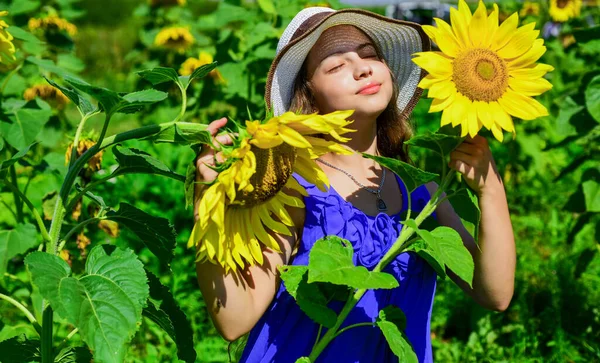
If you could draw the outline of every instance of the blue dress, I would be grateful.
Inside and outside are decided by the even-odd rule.
[[[293,265],[308,265],[309,252],[315,241],[327,235],[336,235],[350,241],[354,249],[353,262],[372,270],[395,241],[401,229],[400,215],[407,207],[407,190],[401,179],[395,176],[402,191],[402,212],[392,216],[382,213],[375,216],[366,215],[344,199],[332,188],[324,193],[298,175],[294,174],[299,183],[305,187],[309,195],[304,198],[306,210],[305,224]],[[402,309],[407,319],[406,334],[420,362],[433,362],[430,335],[430,320],[436,285],[436,273],[424,260],[412,252],[404,252],[383,269],[397,278],[400,286],[393,289],[368,290],[348,316],[342,326],[363,322],[375,322],[380,309],[393,304]],[[282,282],[272,303],[251,331],[240,362],[249,363],[263,362],[292,363],[299,357],[308,356],[314,344],[319,326],[306,316],[286,289]],[[392,352],[378,327],[362,326],[350,329],[332,340],[318,358],[317,362],[353,363],[398,362],[397,358]],[[423,184],[411,193],[411,206],[415,217],[431,197]],[[332,301],[329,306],[338,313],[344,302]]]

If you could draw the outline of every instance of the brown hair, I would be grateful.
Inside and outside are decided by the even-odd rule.
[[[411,163],[408,152],[408,146],[404,142],[412,136],[412,129],[409,118],[401,113],[397,106],[397,100],[399,89],[393,73],[390,73],[392,77],[393,89],[392,97],[387,107],[377,118],[377,149],[382,156],[394,158],[398,158],[403,161]],[[305,61],[295,81],[294,88],[294,94],[291,101],[290,110],[305,114],[319,112],[308,80],[306,61]],[[376,50],[380,54],[379,49]]]

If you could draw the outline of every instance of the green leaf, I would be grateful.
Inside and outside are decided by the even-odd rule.
[[[62,68],[57,66],[54,62],[48,59],[40,59],[33,56],[28,56],[26,59],[27,61],[36,65],[40,68],[46,71],[59,75],[63,77],[70,76],[74,77],[73,73],[72,73]]]
[[[262,11],[268,14],[275,15],[277,14],[275,7],[272,0],[258,0],[258,3]]]
[[[77,106],[80,111],[82,115],[88,115],[96,111],[98,109],[92,105],[90,101],[76,90],[71,88],[61,86],[56,83],[50,79],[44,77],[48,83],[57,88],[66,96]]]
[[[146,277],[142,264],[131,250],[124,250],[107,245],[99,245],[92,249],[86,262],[85,269],[86,275],[80,278],[70,277],[71,269],[60,257],[42,252],[33,252],[26,257],[25,261],[33,283],[39,288],[40,292],[58,314],[79,329],[80,335],[94,353],[94,361],[99,363],[110,362],[122,362],[129,342],[138,328],[142,311],[148,296],[148,289]]]
[[[14,164],[22,158],[28,153],[32,146],[33,146],[37,143],[33,143],[20,150],[11,157],[10,159],[0,162],[0,171],[6,169]],[[1,146],[0,150],[2,150]]]
[[[346,285],[358,289],[379,289],[377,288],[390,289],[399,286],[398,282],[395,277],[389,274],[381,272],[373,272],[368,270],[362,266],[355,266],[352,261],[353,251],[352,245],[348,241],[335,236],[329,236],[316,241],[312,248],[309,256],[308,275],[308,283],[319,282],[328,282],[340,285]]]
[[[590,212],[600,212],[600,185],[597,180],[590,179],[585,181],[581,184],[582,186],[584,196],[585,200],[586,210]]]
[[[176,70],[172,68],[161,67],[154,68],[137,72],[138,75],[143,78],[150,82],[154,85],[157,85],[165,82],[172,81],[177,83],[181,85]]]
[[[41,362],[40,349],[40,340],[28,340],[24,334],[0,342],[0,353],[1,351],[0,362],[6,363]]]
[[[119,175],[129,173],[156,174],[166,176],[181,181],[185,181],[185,176],[178,174],[173,171],[160,161],[156,159],[146,152],[132,148],[127,148],[119,149],[116,145],[112,150],[116,160],[119,164],[119,166],[114,172],[115,175]]]
[[[460,278],[472,286],[474,268],[474,264],[472,256],[468,250],[464,245],[462,239],[457,231],[449,227],[442,226],[438,227],[431,232],[424,230],[418,228],[414,220],[407,220],[402,223],[415,230],[422,239],[429,251],[433,251],[438,257],[432,256],[438,263],[442,261],[444,265],[456,274]]]
[[[127,203],[121,203],[118,211],[110,211],[105,215],[109,219],[117,222],[128,228],[139,237],[139,238],[159,260],[164,265],[168,266],[173,258],[176,241],[176,233],[173,227],[167,219],[152,216],[141,210]]]
[[[570,121],[572,117],[583,109],[584,109],[584,106],[578,105],[571,97],[567,96],[563,101],[559,103],[560,108],[559,113],[556,119],[556,133],[564,137],[577,134],[577,129]]]
[[[396,159],[380,156],[378,156],[362,153],[363,157],[369,158],[375,160],[381,165],[387,167],[401,178],[410,193],[419,186],[431,181],[438,179],[439,175],[421,170],[409,164]]]
[[[589,83],[585,91],[585,98],[586,104],[588,111],[597,122],[600,122],[600,75],[593,77]]]
[[[573,31],[573,35],[576,39],[578,44],[579,43],[584,43],[590,41],[596,40],[598,39],[598,35],[600,31],[600,25],[597,25],[593,27],[581,28],[576,29]]]
[[[400,309],[393,306],[388,306],[380,311],[376,323],[384,335],[393,353],[398,357],[400,362],[414,363],[418,363],[418,359],[406,335],[403,331],[405,328],[405,323],[406,319],[403,312]]]
[[[434,133],[428,132],[422,135],[418,135],[414,136],[407,141],[406,144],[431,150],[443,156],[449,155],[451,151],[455,149],[463,140],[460,136],[454,135],[449,135],[441,133]]]
[[[302,358],[298,358],[295,362],[296,363],[311,363],[310,359],[307,357],[300,357]]]
[[[196,361],[196,352],[194,349],[194,343],[193,339],[194,333],[188,320],[185,314],[178,305],[168,288],[161,284],[158,278],[150,272],[146,271],[148,278],[150,290],[150,298],[161,301],[159,309],[150,301],[143,311],[143,315],[149,318],[162,328],[173,340],[176,343],[178,352],[177,355],[180,360],[190,363]]]
[[[208,125],[195,123],[181,122],[176,122],[164,126],[159,132],[146,138],[157,143],[198,144],[199,143],[208,144],[212,142],[210,133],[207,129]]]
[[[8,9],[10,16],[14,16],[27,13],[34,11],[39,8],[41,4],[39,0],[18,0],[20,1],[15,1],[11,3],[10,7]]]
[[[12,123],[0,122],[0,132],[8,144],[18,150],[23,149],[34,142],[44,126],[49,119],[52,113],[51,109],[25,108],[18,108],[13,114],[9,114],[8,116]]]
[[[94,86],[78,78],[70,76],[64,76],[65,81],[80,91],[85,93],[97,100],[102,107],[102,109],[105,113],[110,114],[114,113],[122,102],[122,98],[114,91],[105,88],[99,87]]]
[[[6,271],[9,260],[17,255],[22,254],[39,244],[37,237],[37,231],[35,226],[26,222],[25,224],[18,224],[13,230],[4,230],[0,231],[0,276],[3,276]]]
[[[460,190],[449,198],[449,200],[454,210],[459,216],[459,217],[468,222],[473,224],[474,228],[474,240],[478,242],[480,219],[481,221],[481,211],[480,209],[477,195],[469,189],[465,188]]]
[[[186,205],[185,204],[186,210],[190,206],[194,206],[194,192],[196,173],[196,167],[195,162],[190,162],[187,167],[185,179],[184,184],[185,195]]]
[[[179,81],[183,86],[186,89],[192,81],[196,79],[200,79],[206,77],[210,72],[216,68],[218,62],[211,62],[213,63],[203,65],[197,68],[193,71],[191,75],[187,76],[183,76],[179,77]]]
[[[87,347],[68,347],[64,348],[56,355],[55,359],[55,363],[89,363],[92,361],[93,357],[91,353]]]
[[[428,244],[421,240],[417,240],[408,246],[405,251],[413,251],[429,263],[429,264],[443,280],[446,276],[444,261],[441,255],[437,250],[437,244]]]
[[[319,288],[318,283],[308,283],[309,268],[307,266],[293,265],[285,265],[279,267],[281,277],[284,282],[286,289],[294,298],[303,312],[314,321],[328,328],[332,328],[335,324],[337,319],[337,314],[327,306],[327,300]]]
[[[167,93],[152,89],[146,89],[146,90],[130,93],[123,96],[122,99],[123,101],[117,106],[117,111],[123,113],[134,113],[139,111],[144,107],[161,101],[167,98],[168,94]]]
[[[28,42],[38,44],[46,44],[38,38],[29,32],[18,27],[11,25],[6,30],[16,39],[23,40],[21,41]]]

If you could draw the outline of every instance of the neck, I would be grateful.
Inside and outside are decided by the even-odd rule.
[[[357,131],[345,135],[352,139],[344,144],[355,152],[353,155],[341,155],[329,153],[322,156],[321,159],[325,160],[333,164],[347,169],[366,168],[366,169],[374,167],[379,170],[376,162],[371,159],[363,158],[361,153],[366,153],[374,155],[379,155],[377,148],[377,129],[376,118],[371,120],[361,119],[355,119],[353,123],[348,127]],[[334,140],[330,137],[326,136],[327,139]]]

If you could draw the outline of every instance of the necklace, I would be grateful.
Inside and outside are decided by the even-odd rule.
[[[353,182],[363,189],[373,194],[375,194],[377,199],[376,202],[377,209],[381,212],[387,210],[387,206],[381,197],[381,192],[383,185],[385,181],[386,171],[385,167],[382,167],[383,171],[382,173],[382,177],[381,181],[377,190],[374,190],[365,186],[354,178],[351,174],[342,169],[335,166],[319,158],[316,159],[316,160],[330,167],[343,173],[349,177]]]

